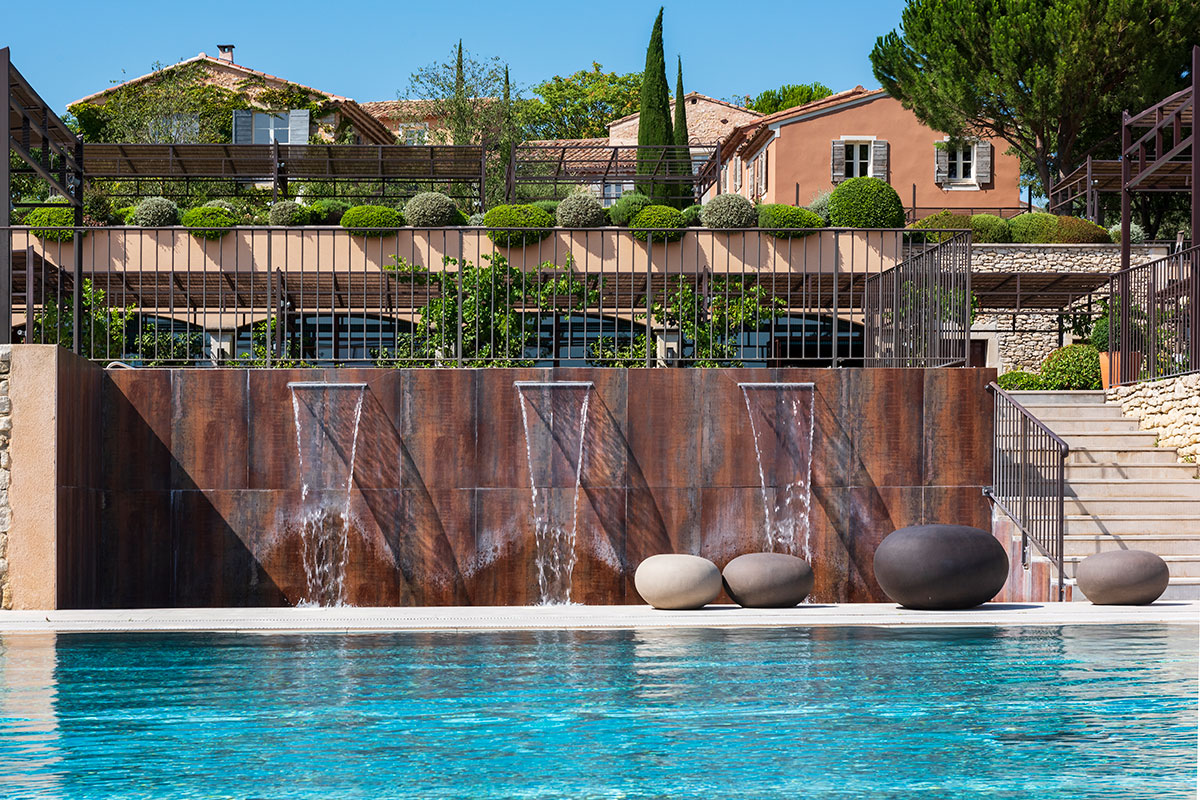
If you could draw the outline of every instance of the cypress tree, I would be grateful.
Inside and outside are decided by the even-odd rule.
[[[665,58],[663,46],[663,8],[661,8],[653,27],[648,47],[640,101],[638,146],[668,146],[674,143],[669,107],[669,89],[665,72]],[[639,150],[637,161],[637,176],[648,176],[653,174],[664,151],[658,150],[643,152]],[[639,187],[658,202],[664,202],[671,190],[670,186],[649,180],[638,180]]]
[[[681,57],[678,57],[678,67],[675,97],[673,140],[678,149],[673,152],[672,157],[673,172],[680,176],[691,175],[690,151],[688,147],[689,142],[683,81]],[[676,195],[681,208],[691,204],[694,200],[690,185],[684,181],[677,185]]]
[[[689,145],[689,134],[687,124],[684,95],[684,89],[681,57],[679,57],[678,64],[677,82],[675,96],[674,123],[673,139],[675,145],[684,146]]]

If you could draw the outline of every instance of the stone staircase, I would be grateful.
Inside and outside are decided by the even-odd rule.
[[[1013,391],[1014,398],[1070,445],[1071,450],[1066,469],[1064,569],[1071,584],[1079,562],[1089,554],[1114,549],[1141,549],[1159,554],[1167,563],[1172,578],[1163,599],[1200,599],[1200,472],[1195,464],[1179,464],[1174,449],[1155,447],[1156,434],[1139,429],[1137,421],[1123,417],[1119,405],[1105,405],[1103,391]],[[1074,600],[1084,600],[1082,593],[1072,592]]]

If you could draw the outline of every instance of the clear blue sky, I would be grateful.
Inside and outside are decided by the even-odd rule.
[[[14,62],[53,108],[63,112],[67,103],[121,80],[148,72],[154,62],[173,63],[203,51],[215,55],[217,43],[234,43],[237,63],[361,101],[395,99],[417,67],[446,58],[460,36],[470,51],[508,61],[514,82],[525,87],[556,74],[569,74],[599,61],[606,69],[626,72],[643,68],[648,34],[660,3],[629,0],[561,0],[377,2],[366,0],[277,3],[218,0],[196,3],[53,0],[49,4],[6,0],[0,46],[11,46]],[[876,37],[898,26],[903,0],[859,0],[837,3],[791,0],[766,4],[707,0],[667,0],[664,27],[668,64],[683,56],[686,88],[723,98],[789,83],[821,81],[837,91],[858,85],[875,86],[868,55]]]

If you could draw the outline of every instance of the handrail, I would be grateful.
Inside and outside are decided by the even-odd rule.
[[[984,493],[1016,523],[1022,534],[1022,566],[1028,569],[1030,541],[1055,564],[1058,572],[1059,600],[1065,600],[1064,545],[1065,519],[1065,466],[1070,453],[1070,445],[993,381],[987,388],[994,396],[993,484]]]

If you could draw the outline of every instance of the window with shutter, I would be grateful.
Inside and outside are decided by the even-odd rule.
[[[269,144],[276,141],[282,144],[289,144],[289,113],[272,113],[256,111],[253,114],[253,144]]]
[[[940,185],[944,184],[948,181],[949,169],[949,155],[946,147],[935,147],[935,182]]]
[[[295,145],[308,144],[310,136],[310,112],[306,109],[290,110],[288,117],[288,138],[287,143]]]
[[[889,145],[887,141],[878,139],[871,143],[871,175],[886,181],[888,178],[889,156]]]
[[[764,195],[768,188],[769,172],[769,151],[764,150],[762,158],[763,160],[763,173],[762,188]]]
[[[866,141],[841,141],[844,157],[844,178],[865,177],[872,175],[872,142]]]
[[[246,109],[238,109],[233,111],[233,144],[249,144],[253,143],[253,112]]]
[[[831,143],[831,183],[837,184],[843,181],[845,177],[845,154],[843,143],[839,140],[833,140]]]
[[[975,166],[975,170],[976,182],[981,185],[992,183],[992,161],[993,145],[989,142],[985,141],[981,141],[974,144]]]

